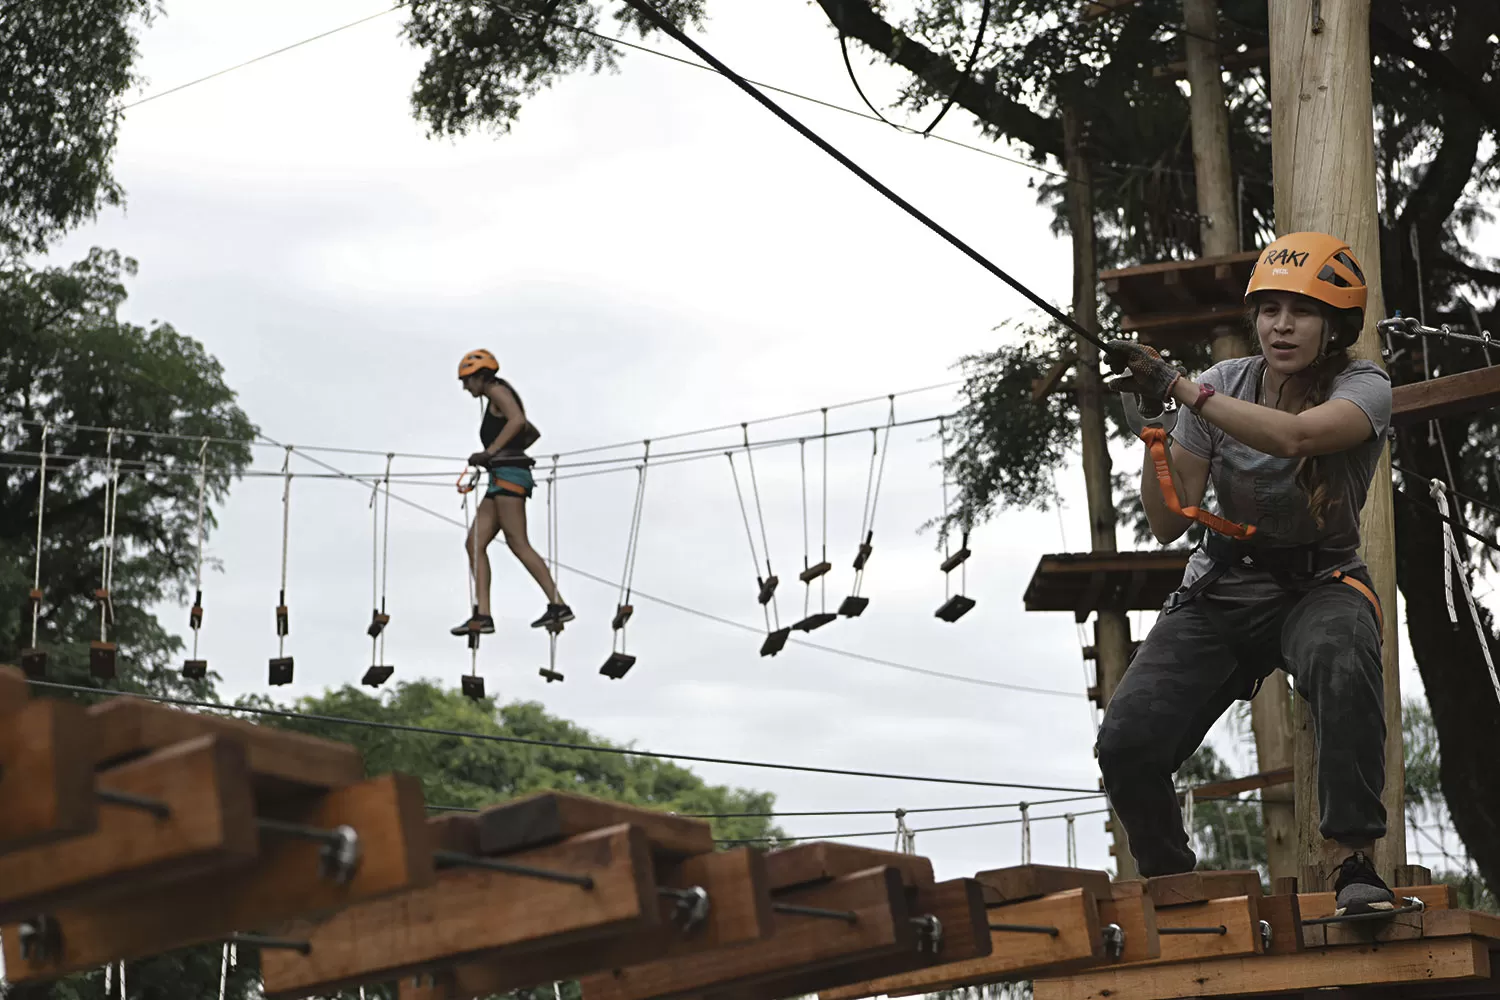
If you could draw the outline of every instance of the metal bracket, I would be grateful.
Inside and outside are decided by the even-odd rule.
[[[918,952],[930,952],[933,956],[941,953],[944,931],[941,920],[932,913],[912,918],[912,923],[917,926],[919,935]]]
[[[1117,960],[1122,957],[1125,949],[1125,932],[1121,926],[1113,922],[1102,927],[1102,934],[1105,953],[1111,960]]]
[[[1260,920],[1259,925],[1261,941],[1264,950],[1269,952],[1273,944],[1273,928],[1269,921],[1265,920]]]
[[[47,915],[39,915],[21,923],[18,932],[18,937],[21,956],[24,960],[35,962],[44,962],[59,953],[62,942],[60,929],[55,919]]]
[[[692,932],[707,920],[711,907],[711,900],[707,891],[701,886],[692,886],[685,889],[662,887],[659,892],[676,900],[672,920],[683,933]]]

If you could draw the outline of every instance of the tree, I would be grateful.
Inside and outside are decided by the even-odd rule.
[[[137,29],[150,21],[156,5],[149,0],[11,0],[0,9],[0,88],[7,98],[0,106],[0,254],[42,250],[59,233],[93,217],[100,207],[120,204],[124,193],[110,172],[119,123],[119,99],[137,80],[132,68],[137,52]]]
[[[220,366],[198,343],[162,322],[144,328],[119,318],[136,262],[97,248],[85,260],[64,268],[31,269],[16,262],[0,270],[0,562],[0,662],[14,662],[31,640],[31,617],[26,603],[35,568],[40,462],[45,427],[48,464],[40,558],[43,598],[38,639],[49,654],[49,679],[98,686],[88,671],[88,642],[99,637],[99,612],[93,593],[100,583],[107,480],[106,451],[119,463],[113,598],[122,688],[211,692],[211,679],[185,688],[172,657],[182,644],[146,609],[165,599],[190,597],[197,553],[200,437],[214,437],[207,449],[205,532],[214,528],[213,509],[248,464],[254,428],[237,405]],[[122,428],[111,436],[88,428]]]

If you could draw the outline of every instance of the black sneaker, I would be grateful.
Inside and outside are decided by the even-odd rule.
[[[575,616],[570,607],[565,604],[557,604],[549,603],[544,614],[530,625],[534,628],[546,628],[559,627],[573,620]]]
[[[1395,898],[1393,892],[1380,877],[1365,853],[1356,851],[1340,865],[1335,885],[1336,905],[1335,916],[1360,914],[1395,909]]]
[[[493,634],[495,630],[493,618],[489,615],[476,614],[450,630],[451,634],[457,636],[464,636],[476,631],[482,634]]]

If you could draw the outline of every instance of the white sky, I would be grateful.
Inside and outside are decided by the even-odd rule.
[[[166,319],[219,357],[250,416],[279,441],[465,456],[476,445],[476,406],[454,383],[456,359],[477,345],[494,349],[545,435],[539,454],[760,417],[948,381],[957,358],[995,345],[994,325],[1023,313],[1023,300],[875,194],[720,78],[636,53],[617,75],[572,77],[528,104],[513,135],[431,142],[407,110],[420,55],[401,43],[394,14],[128,112],[116,164],[129,204],[68,239],[53,259],[76,259],[91,245],[116,246],[142,262],[125,314],[137,322]],[[491,693],[533,701],[612,740],[683,753],[1093,788],[1097,778],[1077,634],[1067,614],[1026,614],[1020,597],[1039,557],[1088,538],[1078,473],[1061,480],[1073,503],[1062,513],[1013,513],[975,532],[969,590],[979,607],[956,626],[932,618],[944,594],[932,537],[916,529],[940,509],[935,442],[928,426],[893,435],[862,618],[816,632],[816,642],[951,673],[1073,692],[1056,698],[937,680],[794,646],[772,661],[757,656],[758,638],[639,599],[628,643],[641,660],[623,682],[600,678],[616,592],[565,572],[561,584],[580,617],[561,640],[562,685],[544,685],[545,636],[524,626],[543,609],[539,591],[497,543],[496,634],[479,659]],[[1070,258],[1027,186],[1031,170],[791,100],[786,106],[862,164],[1055,302],[1069,296]],[[369,662],[370,524],[366,492],[348,483],[300,479],[293,484],[289,597],[298,680],[281,698],[357,681]],[[649,479],[636,584],[644,592],[747,623],[759,617],[727,464],[720,459],[656,470]],[[203,647],[227,697],[264,689],[279,571],[280,481],[252,478],[237,486],[209,550],[226,568],[206,581]],[[461,532],[399,504],[392,513],[389,655],[399,678],[430,677],[452,686],[469,665],[463,642],[445,631],[467,614]],[[379,0],[173,2],[142,43],[149,94],[381,9]],[[706,45],[742,73],[848,105],[857,103],[822,12],[796,0],[714,0]],[[1049,794],[699,765],[708,780],[773,790],[783,810],[872,809],[1010,802]],[[631,472],[567,482],[560,489],[563,562],[607,578],[618,578],[635,483]],[[791,447],[756,456],[785,620],[801,616],[798,453]],[[847,592],[870,441],[855,435],[830,446],[830,606]],[[1010,826],[919,835],[917,846],[947,878],[1019,861],[1019,829]],[[458,517],[454,464],[396,463],[397,471],[439,470],[441,487],[404,487],[404,496]],[[890,816],[784,820],[796,836],[893,828]],[[1079,863],[1110,865],[1099,816],[1078,821]],[[946,390],[897,400],[897,419],[936,415],[956,405]],[[1037,825],[1034,859],[1064,862],[1063,823]],[[834,427],[865,427],[885,419],[883,403],[835,413]],[[875,67],[861,72],[877,101],[892,96],[899,77]],[[1012,811],[913,817],[915,827],[1014,816]],[[817,433],[816,419],[757,428],[762,437]],[[966,115],[953,112],[941,131],[982,145]],[[350,472],[377,472],[380,459],[323,455]],[[1244,746],[1216,735],[1241,770],[1252,765]],[[545,541],[540,491],[532,512],[534,542]],[[164,609],[168,624],[186,624],[186,609]],[[278,469],[281,455],[267,449],[258,466]],[[734,434],[684,444],[731,445]]]

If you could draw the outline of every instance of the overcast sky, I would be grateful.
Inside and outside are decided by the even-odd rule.
[[[127,112],[116,163],[129,203],[64,241],[54,260],[76,259],[91,245],[113,246],[140,259],[126,317],[165,320],[207,345],[263,432],[280,442],[464,456],[476,446],[477,406],[454,382],[456,360],[475,346],[494,350],[545,436],[536,454],[654,437],[950,381],[957,358],[998,344],[997,324],[1025,315],[1022,299],[865,187],[721,78],[667,61],[630,53],[618,75],[572,77],[528,104],[513,134],[434,142],[409,115],[408,93],[422,58],[400,41],[395,13]],[[624,681],[601,678],[616,590],[565,571],[560,582],[579,616],[560,642],[565,684],[545,685],[546,637],[525,627],[544,607],[537,588],[497,542],[496,635],[484,642],[479,665],[492,694],[535,701],[611,740],[674,752],[1094,789],[1097,779],[1078,635],[1068,614],[1026,614],[1021,594],[1041,554],[1082,547],[1088,536],[1077,470],[1060,479],[1073,504],[1058,513],[1010,513],[974,533],[969,589],[979,607],[955,626],[932,617],[944,594],[933,537],[917,529],[941,509],[933,425],[893,433],[865,590],[870,611],[815,633],[816,643],[933,670],[1064,692],[1040,695],[933,678],[794,645],[774,660],[758,657],[759,636],[651,602],[646,594],[748,624],[761,618],[731,475],[723,456],[654,470],[648,478],[629,649],[641,659]],[[786,106],[873,172],[1055,302],[1070,295],[1070,255],[1028,187],[1033,170],[791,100]],[[297,681],[281,699],[357,681],[370,661],[371,534],[368,491],[347,482],[297,478],[292,485],[289,598]],[[237,485],[209,547],[226,571],[206,581],[203,649],[227,697],[264,690],[280,570],[281,482],[253,477]],[[381,9],[380,0],[174,1],[142,40],[143,93],[156,92]],[[400,678],[430,677],[455,686],[469,654],[446,630],[468,612],[461,530],[399,503],[391,515],[388,657]],[[707,47],[746,75],[848,105],[857,104],[824,15],[800,0],[712,0]],[[694,768],[711,781],[772,790],[784,810],[883,809],[1012,802],[1047,794],[707,765]],[[563,481],[559,497],[562,562],[610,580],[620,575],[636,475],[631,471]],[[797,447],[758,452],[756,469],[785,622],[801,616],[802,538]],[[846,594],[863,502],[871,436],[837,438],[829,447],[829,606]],[[1019,829],[1005,826],[918,835],[917,846],[947,878],[1019,862]],[[446,474],[398,493],[445,516],[461,518],[454,462],[396,461],[396,471]],[[891,816],[785,819],[796,836],[893,829]],[[955,407],[951,388],[898,398],[897,420],[933,417]],[[1099,816],[1078,820],[1079,863],[1110,866]],[[1036,826],[1035,860],[1064,862],[1063,823]],[[834,429],[869,427],[887,418],[884,401],[833,413]],[[817,418],[752,426],[756,439],[818,433]],[[868,91],[889,101],[900,78],[859,61]],[[917,826],[1013,817],[1012,810],[913,817]],[[955,110],[939,131],[981,145],[971,119]],[[320,455],[350,473],[378,472],[381,458]],[[734,445],[738,432],[657,445],[659,449]],[[1222,727],[1214,737],[1240,770],[1254,762]],[[808,447],[812,502],[819,501],[820,447]],[[530,510],[537,548],[546,540],[541,492]],[[277,470],[282,455],[266,448],[256,467]],[[1403,683],[1420,689],[1407,654]],[[1138,447],[1115,459],[1138,466]]]

